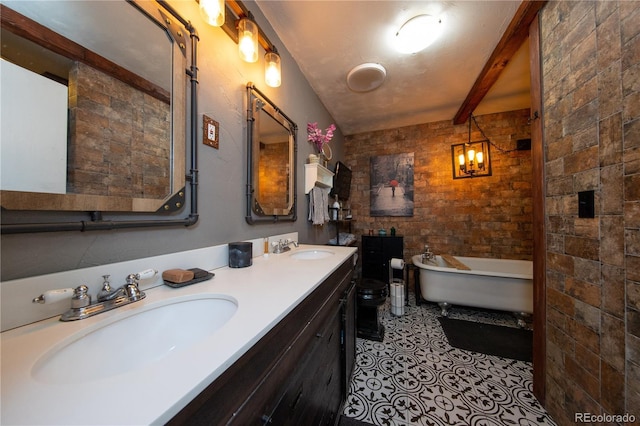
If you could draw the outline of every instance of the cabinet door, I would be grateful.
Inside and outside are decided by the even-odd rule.
[[[389,264],[391,258],[403,258],[403,237],[399,236],[362,236],[362,274],[363,278],[370,278],[379,280],[385,282],[389,282]],[[392,275],[396,278],[402,278],[402,270],[394,270]]]
[[[314,340],[310,345],[310,351],[301,361],[289,382],[288,388],[271,414],[263,417],[269,424],[278,425],[320,425],[327,424],[325,419],[334,419],[341,403],[340,390],[341,365],[340,360],[340,335],[341,327],[338,307],[336,306],[329,317],[322,318],[323,326],[314,332]]]
[[[383,248],[382,243],[383,241],[381,237],[373,236],[362,236],[362,274],[363,278],[369,278],[387,281],[384,277],[383,264]]]
[[[346,290],[344,299],[342,301],[342,334],[341,332],[342,343],[341,347],[342,351],[342,365],[343,369],[342,373],[342,400],[344,401],[348,395],[350,383],[355,363],[356,345],[356,282],[352,281],[350,287]]]
[[[390,259],[395,258],[403,259],[403,237],[395,236],[397,237],[387,237],[383,240],[384,262],[387,277],[384,281],[388,281],[388,270],[390,262]],[[403,279],[403,270],[393,270],[393,274],[394,278],[398,278]]]

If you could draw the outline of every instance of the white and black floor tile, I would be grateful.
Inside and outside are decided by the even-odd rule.
[[[556,425],[532,393],[532,367],[530,363],[461,350],[450,346],[438,320],[440,309],[434,303],[416,306],[411,293],[410,306],[405,307],[405,315],[398,317],[391,315],[388,302],[380,308],[380,320],[386,329],[383,343],[357,338],[356,363],[343,415],[376,425],[402,426],[425,425],[514,425],[519,426]],[[517,327],[517,319],[509,313],[454,307],[448,315],[453,318]]]

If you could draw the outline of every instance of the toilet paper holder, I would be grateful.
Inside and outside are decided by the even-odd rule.
[[[392,314],[396,316],[400,316],[404,314],[404,304],[408,305],[408,297],[406,288],[406,284],[404,279],[405,275],[405,263],[403,259],[391,258],[389,262],[389,293],[392,298],[391,305]],[[394,270],[402,270],[402,279],[394,277]],[[397,304],[396,296],[401,301]]]
[[[394,278],[394,270],[403,270],[402,275],[404,278],[404,270],[405,264],[403,259],[393,258],[391,258],[389,262],[389,284],[393,283],[398,278]]]
[[[391,314],[394,316],[400,316],[404,315],[404,304],[408,305],[406,284],[404,280],[404,260],[393,258],[389,262],[389,294],[391,298]],[[393,275],[393,271],[397,271],[402,270],[402,278],[395,278]]]

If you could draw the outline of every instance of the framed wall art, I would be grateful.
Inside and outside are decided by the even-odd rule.
[[[370,216],[399,216],[408,217],[413,216],[414,206],[414,153],[404,153],[391,155],[375,156],[370,158]]]

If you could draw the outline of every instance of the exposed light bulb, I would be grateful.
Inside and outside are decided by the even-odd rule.
[[[265,81],[268,86],[273,87],[279,87],[281,84],[281,61],[280,57],[277,52],[270,51],[265,54]]]
[[[240,56],[244,61],[252,63],[258,61],[258,30],[257,25],[249,19],[243,17],[238,24],[238,43]]]
[[[468,158],[470,163],[473,163],[475,156],[475,150],[472,149],[468,151]]]
[[[199,6],[201,15],[205,22],[210,25],[215,26],[222,26],[225,21],[225,0],[199,0]]]

